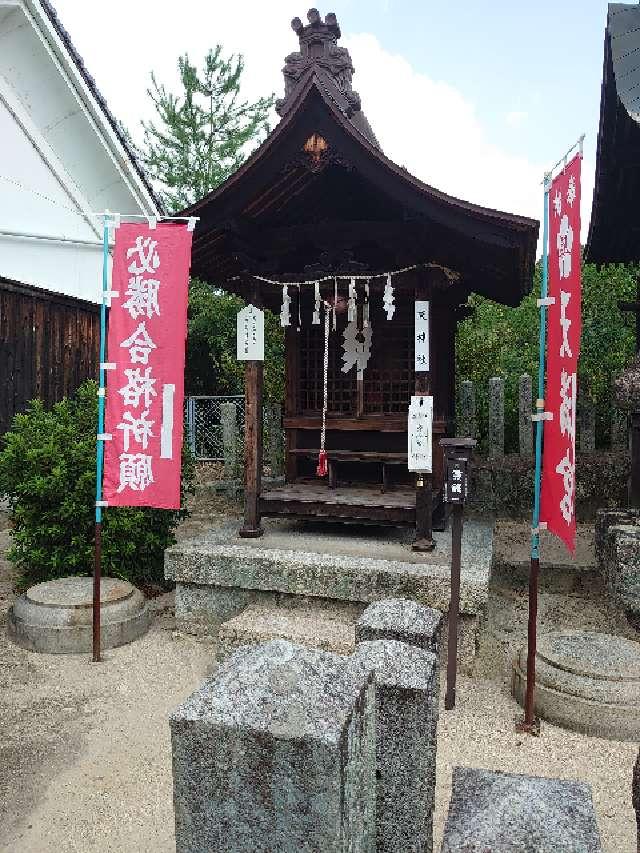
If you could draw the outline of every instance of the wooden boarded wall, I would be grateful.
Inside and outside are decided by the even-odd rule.
[[[37,288],[0,279],[0,436],[8,429],[14,414],[23,411],[31,399],[40,397],[48,406],[73,393],[86,378],[97,378],[99,351],[99,306]]]

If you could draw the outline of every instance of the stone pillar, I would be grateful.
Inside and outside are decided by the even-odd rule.
[[[393,640],[359,642],[351,659],[366,670],[372,667],[375,671],[376,710],[375,715],[376,741],[376,832],[377,838],[376,853],[395,853],[400,850],[416,853],[433,853],[433,814],[435,799],[438,697],[437,682],[438,660],[433,653]]]
[[[234,402],[223,402],[220,408],[220,418],[222,435],[224,466],[224,476],[226,481],[234,481],[238,476],[238,449],[239,443],[237,409],[237,404]]]
[[[594,452],[596,448],[596,429],[595,408],[592,402],[587,397],[580,408],[580,438],[579,447],[581,452],[586,453]]]
[[[494,377],[489,380],[489,427],[488,444],[489,458],[495,459],[504,456],[504,379],[500,377]]]
[[[369,605],[356,623],[357,655],[362,647],[368,648],[373,658],[386,655],[385,648],[399,650],[395,687],[390,676],[391,670],[386,669],[387,677],[377,696],[378,793],[377,797],[378,851],[406,849],[429,852],[432,848],[432,822],[439,699],[439,659],[444,617],[440,611],[406,599],[384,599]],[[410,812],[411,806],[421,805],[417,802],[396,802],[389,772],[380,767],[380,736],[387,745],[392,757],[381,759],[393,768],[398,761],[406,761],[406,772],[424,780],[426,799],[429,804],[423,818]],[[397,843],[393,846],[394,833],[398,839],[404,837],[395,820],[400,817],[411,826],[419,825],[427,846],[414,848]],[[403,674],[412,667],[424,674],[421,688],[415,680],[414,689],[419,691],[419,702]],[[412,708],[415,703],[420,704],[426,717],[415,731],[407,731],[416,724]],[[404,738],[417,757],[405,754],[398,744]],[[407,645],[421,651],[421,659],[406,649]],[[402,711],[394,706],[398,702],[408,704]],[[395,714],[400,721],[394,729],[392,723]],[[427,673],[433,665],[433,679]],[[376,677],[380,685],[380,677],[376,668]],[[405,778],[402,770],[397,778]],[[401,684],[407,692],[401,693]],[[424,711],[425,702],[430,710]],[[420,771],[420,761],[425,763]]]
[[[273,478],[281,477],[283,473],[284,450],[283,443],[282,418],[282,408],[280,404],[274,403],[265,406],[265,439],[266,451],[265,455]]]
[[[405,599],[383,599],[368,606],[356,623],[356,642],[383,640],[392,640],[405,643],[439,655],[442,632],[443,618],[442,613],[438,610],[421,605],[414,601]]]
[[[615,451],[629,451],[629,417],[628,412],[612,405],[611,415],[612,413],[611,428],[611,449]]]
[[[533,425],[531,420],[533,399],[532,390],[532,379],[530,375],[526,374],[520,376],[519,383],[519,449],[520,455],[531,458],[533,450]]]
[[[462,437],[469,437],[477,439],[478,435],[475,391],[474,382],[467,380],[463,380],[460,386],[460,407],[457,430],[457,434]]]
[[[637,833],[637,853],[640,853],[640,750],[633,771],[632,792],[632,801],[633,807],[636,813]]]
[[[631,454],[631,469],[629,483],[629,504],[633,507],[640,507],[640,353],[636,353],[634,360],[620,375],[614,382],[614,401],[617,406],[627,410],[630,414],[629,446]]]
[[[176,853],[248,853],[266,853],[310,850],[331,853],[375,853],[375,689],[372,671],[348,659],[278,640],[255,647],[243,647],[226,660],[209,680],[173,713],[170,720],[172,742]]]
[[[463,851],[490,851],[494,853],[510,853],[521,850],[554,851],[580,851],[584,853],[603,853],[594,809],[590,785],[581,782],[503,773],[456,766],[453,771],[452,794],[440,853],[459,853]]]

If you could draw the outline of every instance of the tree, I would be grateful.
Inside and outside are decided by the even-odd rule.
[[[518,377],[523,373],[530,373],[537,390],[539,315],[536,300],[540,292],[540,265],[536,269],[533,291],[525,297],[517,308],[504,307],[477,295],[470,297],[469,303],[474,309],[474,315],[459,325],[456,346],[457,378],[473,380],[476,384],[478,415],[486,430],[488,379],[493,376],[505,376],[505,425],[507,446],[513,448],[517,445],[518,415]],[[637,268],[611,265],[600,269],[591,264],[582,264],[582,332],[578,382],[596,408],[596,424],[598,440],[607,441],[611,419],[611,381],[630,361],[634,353],[634,336],[635,320],[618,309],[617,301],[635,299]]]
[[[243,306],[242,300],[230,294],[218,292],[208,284],[194,278],[190,283],[189,302],[186,374],[186,394],[234,395],[243,393],[244,363],[236,360],[236,315]],[[265,312],[265,346],[264,391],[266,400],[282,401],[284,380],[284,337],[277,318],[270,312]]]
[[[140,156],[152,177],[162,187],[160,194],[167,211],[175,211],[185,208],[211,191],[237,169],[249,152],[250,147],[259,141],[268,130],[268,118],[275,96],[263,97],[252,103],[239,100],[241,78],[244,67],[243,57],[232,55],[226,59],[222,54],[222,46],[218,45],[207,53],[202,72],[190,63],[188,54],[179,57],[178,64],[182,92],[175,96],[151,74],[152,86],[148,91],[157,112],[158,122],[143,122],[145,146]]]

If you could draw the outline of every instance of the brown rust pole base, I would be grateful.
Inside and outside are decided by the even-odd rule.
[[[256,528],[244,528],[244,527],[239,530],[238,535],[242,538],[259,538],[263,536],[264,532],[263,528],[260,527]]]
[[[524,717],[516,723],[516,731],[538,736],[540,732],[540,722],[535,716],[535,661],[537,649],[537,618],[539,574],[539,558],[532,557],[531,562],[529,581],[529,607],[528,630],[527,667],[527,681],[525,699],[525,710]]]
[[[101,659],[101,613],[100,609],[101,603],[101,532],[102,526],[101,522],[96,522],[95,527],[95,543],[93,584],[92,621],[93,643],[93,662],[99,662]]]
[[[462,505],[455,504],[452,508],[452,552],[451,575],[451,587],[448,617],[448,629],[447,685],[445,699],[445,710],[451,710],[455,707],[457,670],[457,650],[460,595],[461,561],[461,547],[463,524],[463,514],[464,510]]]
[[[418,475],[416,487],[416,537],[412,547],[413,552],[426,553],[433,551],[436,546],[432,533],[432,509],[433,505],[432,492],[432,475],[428,474]]]

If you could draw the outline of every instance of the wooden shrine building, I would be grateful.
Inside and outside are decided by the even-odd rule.
[[[321,18],[313,8],[304,27],[297,17],[291,24],[299,39],[299,50],[285,58],[285,97],[276,104],[281,120],[252,156],[226,182],[185,212],[200,217],[193,245],[192,274],[241,297],[249,304],[278,313],[285,328],[286,384],[284,423],[286,438],[286,482],[283,488],[261,491],[261,432],[262,362],[246,361],[245,535],[260,535],[260,516],[269,515],[355,520],[417,526],[417,538],[430,547],[432,510],[440,505],[444,471],[438,440],[453,429],[455,398],[455,334],[469,294],[473,291],[515,307],[531,288],[539,222],[461,201],[423,183],[385,156],[352,88],[353,65],[348,51],[337,44],[341,33],[334,14]],[[433,475],[411,474],[407,466],[408,406],[416,393],[433,395]],[[429,370],[415,370],[415,302],[429,301]],[[325,312],[329,312],[326,425],[329,477],[317,477],[324,397]],[[399,96],[389,80],[389,97]]]

